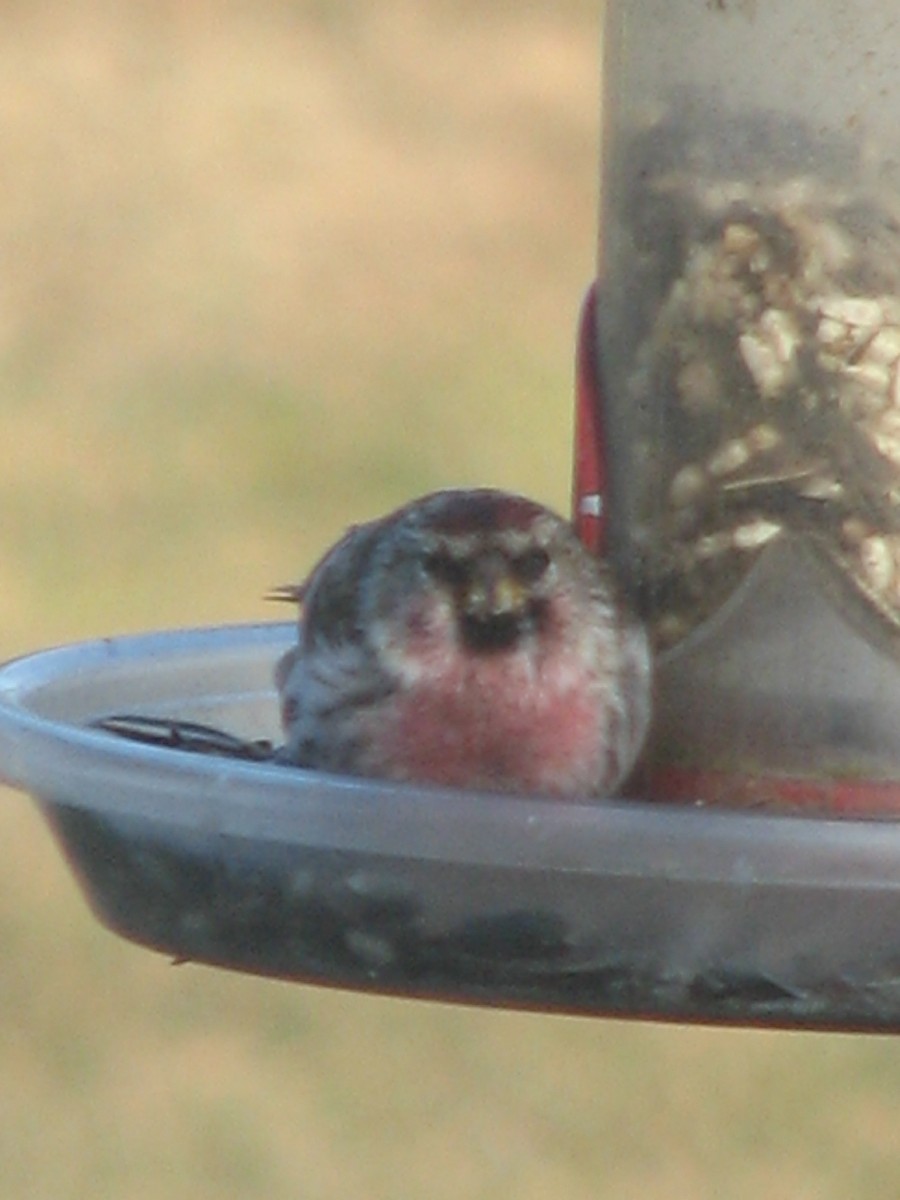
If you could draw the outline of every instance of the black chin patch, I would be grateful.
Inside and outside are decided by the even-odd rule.
[[[463,614],[460,623],[462,641],[468,649],[481,653],[497,652],[510,649],[518,643],[525,631],[526,620],[521,613],[503,613],[478,616]]]

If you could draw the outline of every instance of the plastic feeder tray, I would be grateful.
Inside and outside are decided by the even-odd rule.
[[[36,797],[99,919],[121,934],[181,960],[197,961],[302,981],[402,995],[590,1014],[793,1026],[889,1029],[900,1028],[900,824],[737,813],[634,802],[577,803],[382,785],[141,745],[84,727],[99,715],[125,710],[203,721],[256,739],[276,732],[271,666],[295,634],[279,624],[163,633],[100,641],[37,653],[0,668],[0,762],[5,779]]]

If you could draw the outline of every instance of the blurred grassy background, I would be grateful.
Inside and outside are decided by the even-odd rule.
[[[266,618],[265,587],[298,576],[344,525],[435,486],[484,482],[519,488],[564,509],[568,503],[572,356],[577,305],[592,271],[596,218],[597,5],[594,0],[518,0],[514,3],[291,0],[4,0],[0,63],[0,249],[0,431],[5,449],[0,524],[2,656],[54,642],[152,627]],[[681,1029],[486,1012],[328,993],[170,964],[110,936],[91,920],[44,828],[23,797],[1,795],[0,1192],[6,1200],[121,1196],[136,1200],[496,1198],[882,1198],[899,1194],[900,1047],[892,1040]]]

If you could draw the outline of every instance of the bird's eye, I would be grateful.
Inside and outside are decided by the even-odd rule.
[[[426,556],[424,562],[425,568],[429,575],[440,583],[454,587],[463,586],[471,580],[471,572],[470,565],[467,561],[442,551],[435,551]]]
[[[519,581],[529,584],[535,583],[543,577],[550,564],[550,556],[546,550],[537,547],[526,551],[514,558],[512,564],[512,569],[515,576]]]

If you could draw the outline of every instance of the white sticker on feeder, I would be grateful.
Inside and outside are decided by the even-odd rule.
[[[598,493],[588,493],[579,498],[578,507],[579,515],[583,516],[599,518],[603,512],[603,497]]]

